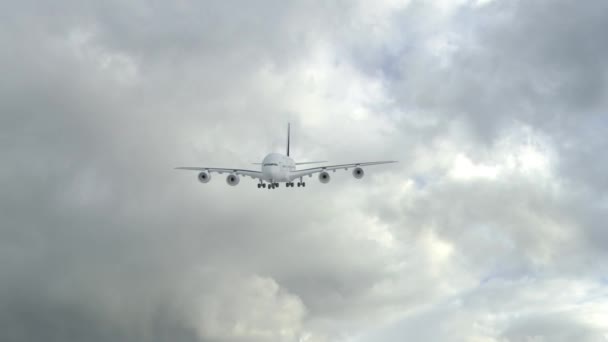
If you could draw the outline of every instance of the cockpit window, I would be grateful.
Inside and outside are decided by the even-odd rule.
[[[276,163],[267,163],[263,164],[263,166],[278,166],[278,164]]]

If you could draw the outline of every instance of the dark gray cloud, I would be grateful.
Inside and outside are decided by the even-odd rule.
[[[559,340],[601,341],[607,332],[605,273],[606,162],[600,157],[607,146],[605,105],[606,45],[600,38],[606,27],[606,6],[599,0],[577,5],[566,1],[494,1],[376,2],[237,2],[211,3],[139,1],[90,4],[65,0],[48,4],[25,1],[0,5],[3,26],[0,50],[0,150],[2,155],[0,209],[0,337],[10,341],[86,340],[93,341],[400,341],[409,338],[442,341],[492,341]],[[294,123],[294,155],[299,159],[345,162],[363,159],[400,159],[400,165],[369,170],[369,177],[356,184],[348,174],[339,174],[325,187],[311,179],[305,191],[259,192],[247,178],[237,188],[228,188],[220,175],[203,187],[192,174],[172,170],[177,165],[248,166],[272,150],[283,151],[286,121]]]

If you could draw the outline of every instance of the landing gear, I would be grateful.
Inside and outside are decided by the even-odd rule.
[[[261,183],[257,184],[257,188],[262,188],[275,189],[279,187],[280,183],[276,182],[271,182],[269,183]],[[296,183],[292,182],[286,182],[284,187],[292,187],[292,188],[296,186]],[[299,187],[305,187],[306,183],[302,181],[301,181],[297,183],[298,188]]]
[[[297,184],[298,187],[305,187],[306,185],[306,183],[304,182],[302,177],[300,177],[300,181]]]

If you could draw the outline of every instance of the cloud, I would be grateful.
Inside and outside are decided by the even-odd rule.
[[[605,296],[605,289],[582,280],[572,281],[525,278],[517,281],[495,279],[479,284],[475,289],[454,297],[450,297],[429,307],[411,314],[394,324],[362,338],[358,341],[371,341],[375,340],[392,341],[406,338],[432,340],[479,341],[524,341],[533,340],[546,341],[579,339],[585,341],[605,341],[605,336],[602,332],[605,328],[603,321],[598,321],[596,315],[604,310],[605,302],[597,299]],[[431,324],[433,328],[427,328]]]
[[[606,234],[602,223],[606,213],[605,113],[605,43],[595,37],[606,30],[605,5],[599,0],[576,5],[566,1],[477,1],[289,2],[165,3],[146,1],[87,4],[65,0],[48,5],[25,1],[0,4],[4,26],[0,51],[0,147],[4,165],[0,170],[0,278],[0,337],[13,341],[63,340],[114,341],[401,341],[409,338],[438,341],[601,341],[606,339]],[[286,121],[292,121],[293,154],[299,160],[329,160],[336,163],[372,159],[399,159],[399,164],[367,170],[365,179],[355,182],[349,174],[337,173],[326,186],[308,179],[308,188],[260,192],[248,178],[235,188],[227,187],[219,174],[203,187],[192,174],[172,170],[178,165],[245,166],[262,159],[266,152],[284,150]]]

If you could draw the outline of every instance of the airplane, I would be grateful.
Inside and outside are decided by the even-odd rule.
[[[232,168],[194,167],[178,167],[174,169],[199,171],[198,180],[202,183],[208,183],[211,179],[211,173],[217,173],[219,174],[228,173],[226,180],[228,185],[235,186],[239,184],[240,180],[239,176],[248,177],[259,180],[257,187],[272,189],[278,188],[280,183],[286,183],[285,187],[294,187],[294,180],[298,179],[297,187],[305,187],[306,183],[302,178],[306,176],[311,177],[318,172],[319,181],[324,184],[329,183],[331,177],[328,171],[344,170],[353,169],[352,174],[356,179],[362,179],[365,173],[362,167],[367,166],[395,163],[397,161],[387,161],[365,162],[335,165],[322,166],[302,169],[297,169],[296,166],[302,165],[326,163],[326,161],[303,162],[297,163],[290,157],[290,124],[288,124],[287,131],[287,144],[286,155],[278,153],[271,153],[266,156],[261,163],[254,163],[254,165],[261,165],[261,171]]]

